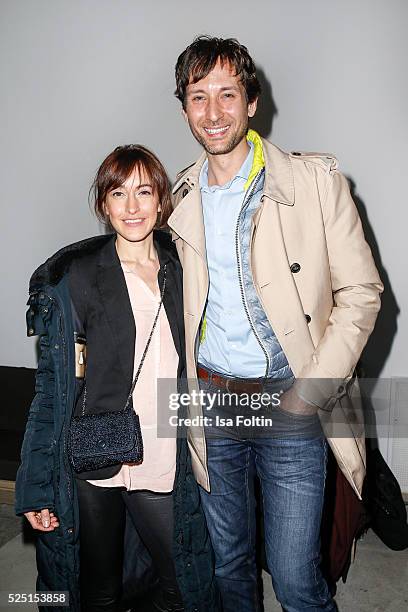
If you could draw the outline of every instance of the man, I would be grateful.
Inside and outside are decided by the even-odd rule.
[[[326,442],[320,435],[295,435],[303,427],[316,426],[318,409],[329,441],[342,471],[359,497],[364,476],[364,446],[361,411],[353,409],[349,397],[359,395],[353,371],[374,325],[383,289],[346,182],[332,156],[320,154],[286,154],[248,128],[248,120],[255,115],[260,88],[254,64],[246,48],[235,40],[199,37],[179,56],[176,68],[177,95],[192,133],[205,150],[197,162],[179,174],[173,190],[175,209],[168,221],[184,268],[184,300],[188,375],[191,389],[196,388],[198,377],[207,391],[238,394],[280,389],[280,407],[270,413],[286,423],[285,435],[261,436],[231,427],[206,438],[203,426],[191,427],[189,441],[195,475],[202,487],[201,496],[215,552],[216,573],[225,611],[251,611],[259,609],[255,557],[253,477],[256,471],[262,490],[266,555],[276,595],[285,611],[337,609],[319,568],[319,537],[326,465]],[[193,416],[202,412],[193,402],[189,409]]]

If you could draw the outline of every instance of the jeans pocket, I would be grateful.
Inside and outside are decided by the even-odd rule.
[[[312,422],[317,421],[315,420],[319,418],[317,412],[317,410],[315,413],[311,414],[303,414],[291,411],[288,410],[281,407],[280,403],[275,406],[275,407],[281,414],[287,417],[292,418],[298,420],[300,420]]]

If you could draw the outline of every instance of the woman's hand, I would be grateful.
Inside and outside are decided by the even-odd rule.
[[[50,513],[48,509],[43,509],[40,511],[32,511],[24,513],[25,516],[29,522],[33,529],[46,532],[52,531],[59,526],[59,521],[52,511]]]

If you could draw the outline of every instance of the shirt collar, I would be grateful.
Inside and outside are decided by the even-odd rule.
[[[201,169],[199,180],[200,189],[208,193],[211,193],[218,190],[226,190],[230,188],[234,182],[240,180],[246,182],[250,174],[254,158],[254,146],[251,141],[247,141],[250,148],[249,152],[241,167],[233,178],[227,183],[221,186],[215,185],[210,187],[208,184],[208,159],[206,159]]]

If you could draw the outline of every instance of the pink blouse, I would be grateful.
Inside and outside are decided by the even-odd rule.
[[[145,489],[157,492],[169,492],[173,490],[176,462],[176,437],[166,438],[157,438],[157,382],[161,379],[166,379],[166,391],[171,380],[171,392],[177,392],[177,374],[178,358],[164,306],[162,305],[159,318],[133,395],[133,404],[140,420],[144,447],[144,459],[140,465],[123,464],[119,472],[111,478],[100,480],[88,480],[91,484],[104,487],[125,487],[128,491]],[[128,270],[126,266],[122,264],[136,326],[136,337],[134,367],[135,374],[152,327],[160,299],[159,291],[155,294],[137,274]]]

